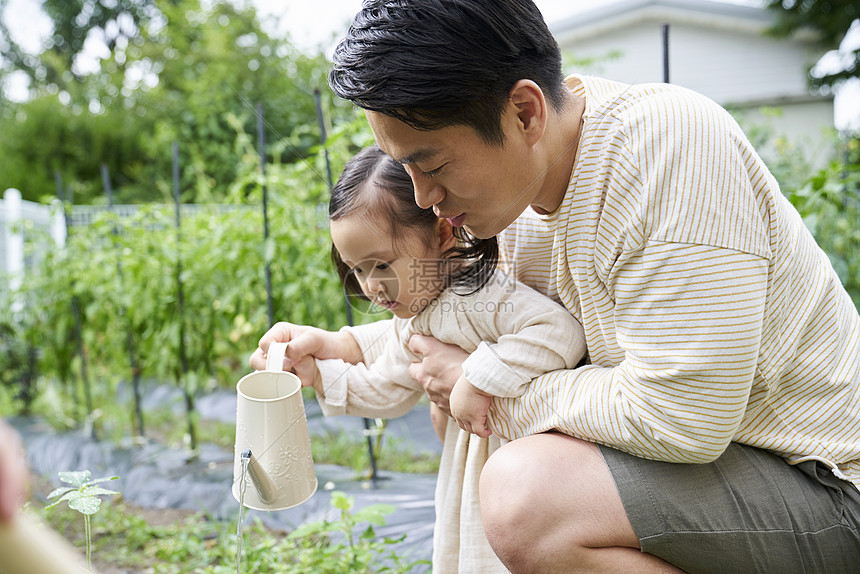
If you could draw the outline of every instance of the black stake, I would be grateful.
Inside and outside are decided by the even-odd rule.
[[[195,407],[193,394],[188,387],[188,382],[187,378],[188,368],[187,356],[185,350],[184,294],[183,285],[181,278],[182,269],[181,250],[180,180],[178,143],[174,141],[172,145],[172,174],[175,208],[176,248],[177,254],[176,273],[177,295],[177,311],[179,319],[179,351],[182,381],[180,381],[185,403],[189,438],[189,444],[192,454],[191,459],[197,459],[197,440],[193,417]]]
[[[326,145],[327,136],[321,104],[321,94],[319,89],[314,89],[314,96],[318,122],[320,130],[320,144],[323,149],[326,167],[327,181],[330,191],[333,186],[333,182],[328,151]]]
[[[126,323],[126,333],[127,347],[132,375],[132,386],[134,402],[136,430],[139,437],[144,438],[144,423],[141,405],[140,370],[137,362],[131,325],[127,315],[127,310],[121,302],[118,307],[121,318]],[[108,201],[109,211],[113,212],[113,199],[109,171],[106,164],[101,164],[101,172],[104,188]],[[117,265],[118,280],[121,290],[123,283],[123,275],[121,262],[118,256]],[[118,231],[115,225],[112,229],[112,235],[117,235]]]
[[[84,391],[86,403],[85,407],[87,411],[84,416],[89,415],[92,411],[91,399],[86,367],[86,361],[83,350],[82,333],[78,296],[74,293],[74,283],[71,287],[72,294],[71,301],[71,309],[73,314],[76,349],[78,355],[81,362],[81,372],[82,384]],[[66,203],[65,192],[61,172],[55,171],[55,182],[57,190],[57,196],[61,203],[63,211],[64,222],[67,238],[70,231],[70,224],[68,212],[66,208]],[[71,390],[76,416],[81,416],[81,407],[78,395],[77,385],[73,384]]]
[[[73,293],[71,301],[77,350],[80,362],[80,373],[84,394],[86,416],[91,416],[93,409],[93,405],[90,380],[88,376],[87,361],[83,343],[82,330],[82,321],[80,303],[77,295]],[[73,203],[71,187],[66,194],[61,175],[58,170],[55,175],[58,196],[62,203],[67,238],[71,229],[69,212],[66,208],[66,201],[68,201],[70,210]],[[91,438],[98,440],[94,424],[91,428]],[[77,391],[74,396],[77,405]]]
[[[325,145],[327,138],[324,119],[321,103],[321,94],[319,89],[314,89],[314,96],[318,122],[320,130],[320,143],[323,150],[325,160],[328,186],[330,193],[333,187],[333,182],[328,151]],[[363,421],[365,430],[371,467],[371,474],[370,478],[375,481],[379,478],[378,474],[377,463],[373,442],[373,436],[378,435],[380,431],[377,429],[371,430],[371,422],[367,417],[363,417]],[[352,310],[347,292],[343,289],[348,326],[353,326],[353,321]]]
[[[319,128],[320,128],[320,144],[323,150],[326,167],[327,180],[329,191],[333,189],[333,182],[328,151],[326,145],[327,136],[321,102],[321,94],[319,89],[315,89],[314,94],[315,104]],[[352,310],[348,295],[345,289],[343,290],[348,325],[353,326],[353,319]]]
[[[262,103],[258,101],[257,106],[258,151],[260,160],[262,179],[262,200],[264,231],[264,240],[267,244],[269,237],[268,210],[268,203],[266,177],[265,128]],[[265,263],[265,278],[267,298],[267,309],[269,325],[274,325],[274,318],[272,292],[271,267],[270,261],[267,259]]]

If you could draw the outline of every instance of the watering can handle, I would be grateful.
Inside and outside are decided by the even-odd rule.
[[[283,361],[288,343],[278,342],[270,344],[267,354],[266,371],[274,371],[279,372],[283,371]]]

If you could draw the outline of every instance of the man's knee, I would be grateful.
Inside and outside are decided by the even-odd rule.
[[[573,556],[580,550],[613,539],[617,522],[622,520],[631,534],[632,545],[637,542],[629,526],[612,479],[598,448],[593,444],[555,433],[547,433],[517,440],[507,444],[492,455],[484,466],[480,484],[481,512],[488,541],[501,560],[513,571],[540,571],[530,560],[542,562],[541,555],[559,553]]]
[[[497,450],[484,465],[480,480],[480,490],[482,514],[485,523],[520,523],[520,519],[533,515],[534,506],[541,497],[540,489],[536,489],[534,483],[535,478],[532,474],[535,467],[528,452],[513,442]]]
[[[527,555],[528,544],[524,544],[532,528],[529,523],[537,518],[532,498],[536,493],[532,485],[528,470],[528,465],[524,465],[517,448],[508,449],[507,445],[494,453],[485,464],[480,481],[481,512],[485,533],[490,546],[504,564],[513,571],[522,571]]]
[[[519,524],[540,521],[542,517],[537,511],[542,509],[558,511],[560,505],[565,503],[557,497],[561,494],[566,498],[588,494],[575,492],[584,486],[577,480],[577,472],[583,469],[582,459],[596,457],[602,461],[595,445],[553,432],[528,437],[511,442],[496,451],[485,464],[481,474],[480,489],[482,512],[486,518]]]
[[[535,556],[538,546],[545,541],[547,530],[557,527],[555,520],[559,507],[558,493],[552,483],[561,480],[569,481],[572,477],[558,474],[558,467],[554,468],[552,451],[547,448],[552,446],[544,434],[539,437],[529,437],[509,443],[495,452],[485,464],[481,475],[480,492],[482,518],[487,539],[499,558],[510,568]]]

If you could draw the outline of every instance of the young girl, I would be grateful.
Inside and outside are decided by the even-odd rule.
[[[362,340],[361,331],[346,328],[334,333],[311,327],[279,323],[261,339],[260,347],[251,358],[252,366],[261,367],[270,342],[288,341],[286,367],[294,370],[305,386],[314,386],[324,414],[393,418],[407,413],[424,393],[422,387],[409,376],[408,366],[417,359],[407,347],[411,334],[421,333],[458,346],[470,353],[450,397],[450,410],[457,423],[433,410],[434,425],[444,444],[437,487],[433,561],[435,572],[506,571],[486,543],[480,519],[477,488],[481,465],[504,437],[493,436],[488,443],[487,413],[493,397],[518,397],[534,377],[553,370],[574,368],[586,354],[582,327],[568,312],[550,299],[494,269],[496,262],[496,239],[478,240],[414,203],[412,182],[403,167],[374,146],[362,150],[347,165],[332,193],[330,209],[333,260],[349,292],[359,294],[395,314],[379,341]]]

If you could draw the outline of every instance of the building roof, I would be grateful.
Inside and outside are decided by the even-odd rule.
[[[667,21],[749,33],[762,34],[772,25],[774,16],[767,9],[755,6],[710,0],[619,0],[548,24],[550,29],[560,43],[570,43],[606,34],[642,21]]]

